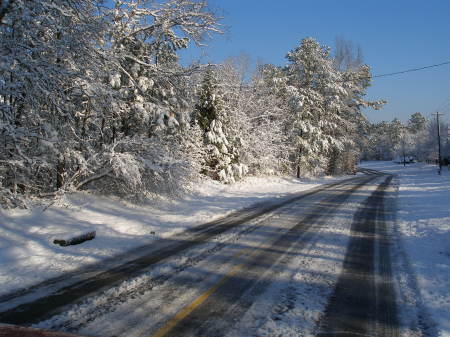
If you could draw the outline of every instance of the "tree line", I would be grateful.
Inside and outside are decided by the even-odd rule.
[[[427,118],[420,112],[412,113],[406,123],[401,122],[399,119],[395,118],[390,122],[385,121],[369,124],[366,133],[364,150],[361,155],[362,160],[392,160],[403,161],[407,157],[413,160],[428,162],[435,162],[438,158],[438,141],[441,140],[441,154],[448,163],[448,156],[450,153],[448,129],[448,124],[442,120],[439,121],[440,132],[438,137],[438,123],[436,118]]]
[[[303,176],[352,172],[367,142],[368,121],[361,110],[365,107],[380,108],[385,101],[369,102],[364,97],[371,81],[370,67],[364,64],[359,51],[354,55],[348,44],[341,40],[335,53],[312,38],[305,38],[287,54],[284,67],[261,63],[250,77],[246,71],[246,60],[242,57],[231,58],[220,64],[202,64],[180,65],[179,50],[202,45],[222,30],[219,17],[209,9],[207,1],[185,0],[116,0],[105,2],[98,0],[1,0],[0,8],[0,203],[7,207],[26,206],[26,200],[33,196],[57,197],[73,191],[87,189],[101,193],[113,193],[127,198],[175,194],[204,175],[229,184],[249,174],[293,174]]]

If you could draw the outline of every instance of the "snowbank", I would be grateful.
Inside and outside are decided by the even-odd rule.
[[[419,163],[415,164],[409,164],[405,166],[388,162],[365,162],[359,166],[397,174],[399,178],[399,204],[398,221],[402,244],[407,254],[417,285],[420,290],[421,303],[432,319],[425,324],[432,329],[437,329],[442,337],[450,337],[450,195],[450,172],[445,166],[440,177],[437,173],[437,166]]]
[[[312,188],[321,184],[335,180],[331,177],[315,180],[299,180],[292,178],[270,177],[250,177],[231,186],[212,181],[205,181],[195,187],[191,193],[174,200],[161,200],[138,206],[115,199],[83,193],[72,195],[65,206],[51,206],[45,210],[45,205],[37,206],[30,210],[3,210],[0,214],[0,295],[76,269],[151,242],[156,238],[169,236],[197,225],[207,222],[254,203]],[[93,231],[97,234],[95,239],[76,246],[61,247],[53,243],[54,239],[70,236],[74,233]]]

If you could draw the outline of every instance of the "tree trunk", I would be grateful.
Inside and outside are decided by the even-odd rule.
[[[337,150],[333,149],[329,156],[328,163],[326,171],[327,175],[334,175],[338,173],[338,162],[337,164],[339,154]]]
[[[61,189],[62,188],[64,184],[65,170],[65,160],[64,156],[59,156],[56,168],[57,172],[57,176],[56,185],[57,190]]]

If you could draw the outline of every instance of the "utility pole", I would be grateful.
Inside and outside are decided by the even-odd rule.
[[[442,167],[441,149],[440,129],[440,125],[439,116],[442,115],[441,113],[437,112],[436,113],[437,127],[438,145],[438,149],[439,157],[438,155],[439,167],[438,174],[441,175]]]
[[[403,162],[405,168],[406,166],[406,129],[403,127],[402,126],[401,133],[401,141],[403,157]]]

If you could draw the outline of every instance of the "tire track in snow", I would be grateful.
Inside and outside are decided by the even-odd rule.
[[[341,336],[378,336],[395,337],[399,336],[399,322],[397,316],[397,309],[395,291],[392,278],[391,247],[391,239],[386,225],[384,207],[384,199],[385,191],[393,177],[389,176],[369,198],[361,209],[355,214],[350,241],[344,263],[342,272],[324,315],[319,326],[318,337]]]

